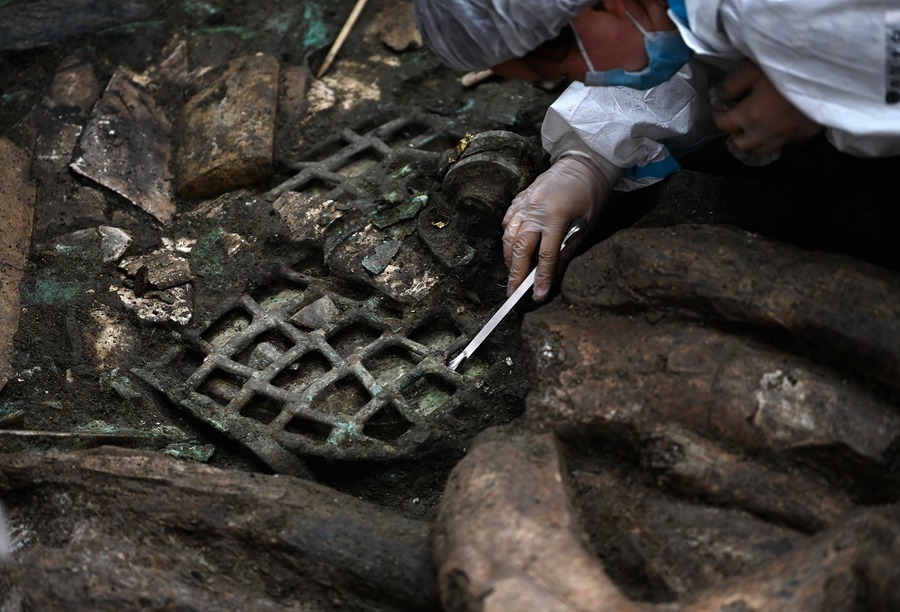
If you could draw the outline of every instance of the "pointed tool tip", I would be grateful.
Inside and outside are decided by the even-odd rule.
[[[463,351],[453,359],[449,362],[448,366],[451,370],[455,370],[465,361],[467,357],[465,351]]]

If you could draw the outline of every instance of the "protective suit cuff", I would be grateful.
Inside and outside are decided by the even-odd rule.
[[[615,186],[622,176],[623,170],[601,156],[576,150],[568,150],[552,157],[551,162],[555,163],[559,160],[565,157],[578,157],[589,161],[598,168],[607,179],[609,186]]]
[[[680,165],[677,161],[674,156],[671,155],[661,160],[649,164],[645,166],[635,166],[624,171],[620,182],[615,188],[620,191],[629,191],[642,188],[656,183],[673,174],[680,169]]]

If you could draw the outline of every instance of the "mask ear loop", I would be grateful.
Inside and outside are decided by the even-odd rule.
[[[644,38],[647,38],[649,33],[628,10],[626,14],[630,19],[639,31],[640,31]]]
[[[589,72],[595,72],[593,65],[588,55],[581,39],[576,30],[572,24],[570,24],[577,45],[581,55],[587,67]]]
[[[574,25],[570,23],[573,34],[580,53],[588,69],[588,72],[596,72],[584,45]],[[636,27],[645,39],[648,37],[648,32],[628,10],[626,14]]]

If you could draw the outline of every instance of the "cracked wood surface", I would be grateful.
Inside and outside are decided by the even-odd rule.
[[[31,243],[35,196],[35,188],[28,178],[29,155],[5,137],[0,139],[0,227],[4,228],[0,236],[0,389],[4,386],[10,375],[10,361],[13,351],[13,337],[18,327],[20,302],[19,284],[24,275]]]
[[[27,452],[6,454],[0,466],[0,488],[16,508],[14,542],[28,544],[15,553],[16,563],[0,567],[0,609],[77,609],[110,610],[130,608],[137,602],[152,609],[254,610],[394,610],[401,602],[405,609],[433,609],[436,597],[426,522],[408,519],[313,482],[290,477],[226,471],[149,452],[104,447],[82,452]]]

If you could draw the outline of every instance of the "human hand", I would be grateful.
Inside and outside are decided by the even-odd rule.
[[[572,257],[560,253],[561,244],[569,224],[576,218],[583,217],[587,227],[572,241],[578,243],[592,229],[601,210],[610,193],[611,185],[605,174],[588,157],[575,154],[565,154],[536,179],[533,183],[514,198],[503,219],[503,246],[504,258],[509,270],[507,294],[511,294],[529,274],[535,249],[538,249],[538,261],[532,298],[538,302],[546,299],[558,268],[566,263]]]
[[[723,103],[712,115],[720,130],[733,134],[731,142],[741,152],[761,155],[769,155],[778,152],[787,144],[807,140],[822,131],[822,126],[807,117],[783,97],[756,63],[748,60],[742,66],[727,74],[718,93]]]

